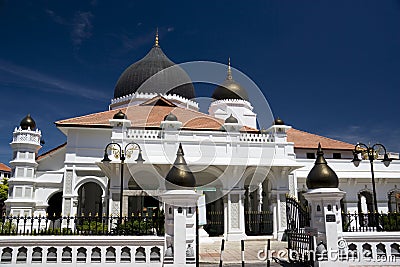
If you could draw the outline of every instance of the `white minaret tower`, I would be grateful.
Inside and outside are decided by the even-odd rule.
[[[225,120],[232,115],[238,119],[240,125],[255,128],[257,128],[256,120],[257,116],[253,111],[253,107],[249,101],[248,95],[246,91],[240,84],[233,80],[231,66],[229,57],[228,63],[228,67],[226,80],[219,86],[218,86],[213,93],[212,98],[216,100],[210,104],[209,110],[209,114],[217,118]]]
[[[20,127],[16,127],[13,133],[13,138],[11,144],[10,144],[13,151],[13,156],[10,162],[12,173],[9,183],[9,199],[6,201],[7,213],[16,216],[33,216],[35,211],[34,190],[37,164],[36,159],[37,153],[41,146],[41,131],[36,128],[36,124],[29,114],[20,122]]]

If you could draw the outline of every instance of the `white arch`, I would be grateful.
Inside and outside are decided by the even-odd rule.
[[[106,195],[107,189],[107,185],[103,182],[104,181],[98,178],[100,177],[94,176],[86,176],[81,178],[80,178],[78,182],[75,184],[74,191],[74,195],[76,196],[80,195],[78,193],[80,187],[89,182],[92,182],[98,185],[99,185],[102,190],[102,197],[105,197]]]

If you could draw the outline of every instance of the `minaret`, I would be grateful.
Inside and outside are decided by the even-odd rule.
[[[254,128],[257,128],[257,124],[256,119],[257,115],[253,112],[253,108],[249,100],[248,94],[245,89],[238,83],[233,79],[230,57],[228,61],[227,75],[225,81],[221,85],[217,87],[213,93],[212,97],[214,100],[211,104],[209,108],[209,114],[217,118],[225,120],[232,115],[238,119],[240,125],[247,126]]]
[[[6,203],[7,209],[7,213],[16,216],[30,216],[34,215],[35,202],[34,201],[34,188],[37,164],[36,159],[38,151],[41,147],[41,131],[36,128],[36,123],[29,114],[20,122],[20,126],[15,128],[11,145],[10,143],[13,153],[13,157],[10,163],[12,171],[12,176],[9,181],[9,197]]]

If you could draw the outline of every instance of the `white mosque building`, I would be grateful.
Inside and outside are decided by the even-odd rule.
[[[13,155],[11,163],[12,175],[9,181],[9,197],[6,202],[7,214],[26,216],[93,214],[120,215],[120,209],[124,216],[151,208],[163,208],[157,197],[165,188],[165,178],[175,159],[178,148],[181,143],[186,161],[196,180],[196,190],[205,195],[206,209],[206,224],[203,228],[212,236],[223,236],[229,240],[238,240],[256,235],[272,235],[279,239],[286,228],[286,194],[296,195],[302,201],[302,193],[306,191],[306,178],[315,161],[317,146],[321,144],[328,162],[339,178],[339,188],[347,193],[341,205],[346,212],[373,211],[370,163],[365,159],[357,169],[352,163],[354,145],[292,128],[277,118],[267,130],[257,129],[257,114],[263,110],[254,110],[245,89],[234,80],[229,66],[226,81],[215,89],[208,114],[199,111],[199,106],[195,99],[195,89],[187,74],[164,55],[156,38],[156,43],[145,57],[130,66],[122,73],[115,86],[113,99],[105,111],[57,121],[55,126],[66,135],[66,143],[40,155],[42,133],[32,117],[26,116],[14,130],[11,145]],[[400,162],[393,161],[388,168],[376,160],[375,173],[379,211],[400,211]],[[159,88],[172,84],[180,84],[164,94]],[[121,152],[118,145],[122,146],[125,165],[121,163]],[[146,80],[156,74],[152,82],[144,84]],[[104,156],[108,156],[111,162],[103,161]],[[145,162],[135,161],[140,155]],[[124,178],[121,185],[121,173]],[[254,218],[261,218],[255,223]]]

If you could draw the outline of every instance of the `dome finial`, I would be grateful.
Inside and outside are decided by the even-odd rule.
[[[232,73],[231,69],[230,56],[228,59],[228,67],[227,76],[227,80],[232,80]]]
[[[158,26],[156,29],[155,44],[154,46],[159,47],[159,39]]]

